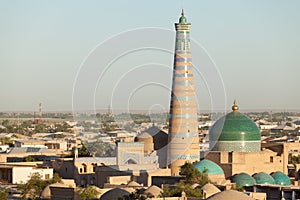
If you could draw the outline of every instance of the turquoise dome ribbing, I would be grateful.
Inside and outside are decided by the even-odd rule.
[[[201,173],[202,173],[206,170],[207,170],[207,174],[224,174],[224,172],[222,168],[220,166],[213,162],[209,160],[208,160],[205,159],[201,161],[194,164],[194,167]]]
[[[272,176],[275,181],[275,184],[286,186],[291,185],[291,181],[289,177],[285,174],[282,172],[278,171],[274,173],[272,173]]]
[[[261,138],[260,131],[256,124],[249,118],[243,114],[238,111],[238,107],[235,102],[233,107],[233,111],[222,117],[216,121],[209,131],[209,135],[210,149],[214,151],[227,151],[248,152],[256,152],[260,151],[261,142]]]
[[[258,173],[253,176],[257,184],[275,184],[275,181],[272,176],[266,173],[262,172],[261,172],[259,173]]]
[[[256,183],[255,179],[248,174],[246,173],[241,173],[236,175],[235,175],[232,180],[237,186],[242,187],[248,186],[252,186]]]

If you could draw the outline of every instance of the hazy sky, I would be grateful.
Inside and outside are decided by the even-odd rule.
[[[224,99],[229,109],[235,97],[242,109],[300,109],[300,94],[299,90],[300,82],[300,0],[294,0],[285,1],[279,0],[228,0],[224,1],[210,0],[191,0],[187,1],[173,0],[136,0],[120,1],[112,0],[108,1],[92,0],[87,1],[65,0],[55,0],[41,1],[35,0],[19,1],[1,0],[0,5],[0,32],[1,102],[0,111],[23,110],[37,110],[38,103],[42,102],[45,110],[51,111],[72,110],[73,91],[78,83],[76,77],[80,76],[85,62],[90,60],[88,55],[100,48],[103,43],[113,36],[125,31],[147,27],[157,27],[170,32],[170,41],[174,41],[174,22],[178,21],[183,6],[188,20],[192,23],[191,36],[196,41],[207,51],[210,57],[216,65],[224,84],[226,99]],[[172,53],[144,51],[125,56],[113,63],[114,70],[108,72],[98,79],[94,94],[81,94],[80,99],[95,97],[95,105],[96,109],[105,108],[110,104],[114,104],[118,107],[122,107],[121,101],[133,109],[146,109],[157,107],[168,109],[171,79],[171,73],[173,58]],[[206,91],[205,84],[196,78],[198,102],[199,109],[208,110],[211,106],[210,91]],[[157,70],[161,70],[161,76],[164,83],[163,89],[147,87],[155,85],[159,81],[154,78],[151,85],[143,84],[140,79],[147,76],[147,81],[151,82],[152,71],[147,73],[152,59],[156,61],[150,66]],[[138,40],[151,40],[148,33],[135,36]],[[119,97],[117,91],[131,94],[128,99]],[[98,55],[96,63],[110,56],[104,55]],[[108,46],[109,55],[114,55],[114,46]],[[135,43],[134,39],[120,44],[126,47],[129,42]],[[125,83],[135,83],[130,87],[127,92]],[[193,53],[194,58],[203,57]],[[212,83],[215,77],[209,77]],[[203,63],[203,68],[210,66]],[[129,71],[136,72],[129,76]],[[113,95],[106,93],[113,90]],[[175,47],[170,46],[170,52]],[[202,65],[200,60],[200,75]],[[162,37],[161,42],[167,41]]]

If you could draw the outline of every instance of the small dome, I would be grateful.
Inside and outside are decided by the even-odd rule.
[[[211,196],[212,197],[206,198],[209,200],[254,200],[254,199],[247,195],[241,192],[240,192],[233,190],[227,190],[223,191]]]
[[[235,183],[236,183],[237,186],[242,187],[252,186],[256,183],[254,178],[249,175],[250,174],[245,173],[242,173],[238,174],[234,176],[232,181]]]
[[[201,186],[201,189],[205,195],[206,199],[207,198],[217,193],[221,192],[221,190],[214,185],[210,183],[205,184],[202,188]]]
[[[168,142],[168,134],[163,131],[157,127],[156,126],[152,126],[143,132],[150,134],[152,136],[154,145],[154,150],[159,150],[166,146],[167,146]]]
[[[275,184],[275,182],[272,176],[266,173],[262,172],[258,173],[253,176],[256,182],[256,184]]]
[[[275,184],[280,185],[286,186],[291,185],[291,181],[289,177],[285,174],[282,172],[278,171],[274,173],[273,172],[271,176],[272,176],[275,181]]]
[[[187,23],[187,20],[185,16],[184,15],[184,10],[182,9],[181,17],[179,19],[179,23]]]
[[[157,186],[153,185],[151,186],[144,191],[144,195],[145,194],[149,196],[156,197],[154,198],[160,197],[158,196],[162,193],[162,189]]]
[[[210,128],[209,133],[210,148],[214,151],[228,151],[249,152],[255,152],[260,151],[261,139],[260,131],[256,124],[249,118],[243,114],[238,111],[238,107],[235,102],[233,107],[233,111],[222,117],[214,123],[214,125]]]
[[[201,174],[202,172],[203,174],[204,170],[207,170],[207,174],[224,174],[224,172],[222,168],[220,166],[213,162],[209,160],[205,159],[201,161],[194,164],[194,166]]]
[[[127,187],[140,187],[142,186],[138,183],[134,181],[130,181],[127,185]]]
[[[146,142],[144,141],[149,142],[153,142],[153,138],[152,137],[149,133],[145,132],[141,132],[143,133],[138,134],[135,139],[137,142]]]
[[[118,200],[118,199],[135,191],[134,189],[130,188],[116,188],[112,189],[104,193],[100,198],[100,200]]]
[[[187,21],[186,17],[182,16],[181,16],[179,20],[179,23],[186,23]]]
[[[50,200],[51,198],[51,192],[49,184],[48,186],[46,186],[42,192],[41,191],[40,198],[43,200],[48,200],[49,199]]]

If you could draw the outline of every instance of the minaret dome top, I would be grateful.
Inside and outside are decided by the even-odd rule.
[[[181,17],[179,19],[179,23],[187,23],[187,20],[185,16],[184,15],[184,10],[182,9]]]

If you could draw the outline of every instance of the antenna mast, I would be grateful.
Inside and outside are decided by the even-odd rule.
[[[42,103],[39,103],[39,115],[38,124],[42,124]]]

